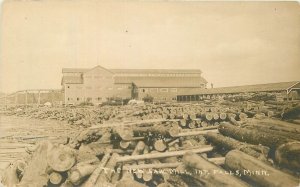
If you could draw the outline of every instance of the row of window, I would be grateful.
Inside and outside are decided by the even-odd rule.
[[[79,101],[84,101],[84,98],[76,97],[78,98],[74,98],[74,100]],[[96,101],[102,101],[102,97],[98,97],[93,99]],[[92,99],[94,98],[89,97],[85,100],[90,101],[94,100]],[[73,101],[73,98],[67,98],[68,101]]]
[[[143,88],[138,90],[143,93],[152,92],[177,92],[177,88],[159,88],[161,89],[157,88],[148,88],[150,89],[146,88]]]
[[[166,97],[154,97],[154,100],[166,101],[169,99]],[[173,97],[172,99],[171,97],[171,100],[176,101],[177,99],[177,97]]]
[[[95,89],[102,90],[104,89],[109,90],[113,90],[114,88],[112,87],[101,87],[97,86],[99,87],[85,86],[86,87],[81,86],[71,87],[72,86],[67,86],[68,89],[72,88],[81,89],[85,88],[86,89]],[[118,87],[114,89],[120,90],[127,89],[127,88],[130,89],[130,87],[128,86],[120,86],[122,87]]]
[[[99,75],[95,76],[91,76],[87,75],[83,77],[89,79],[89,78],[100,79],[111,79],[114,77],[110,76],[97,76]]]
[[[185,73],[187,74],[169,73],[171,74],[117,74],[120,76],[133,77],[137,76],[142,77],[199,77],[202,75],[200,74],[191,74]]]

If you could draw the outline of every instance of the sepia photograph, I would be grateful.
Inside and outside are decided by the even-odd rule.
[[[0,0],[0,187],[289,187],[300,187],[300,1],[217,1],[181,0]]]

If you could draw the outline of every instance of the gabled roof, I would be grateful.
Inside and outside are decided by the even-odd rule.
[[[105,68],[99,65],[86,71],[83,73],[87,73],[96,69],[99,69],[104,70],[110,73],[114,73],[108,69]]]
[[[299,81],[293,81],[292,82],[288,82],[270,83],[266,84],[246,85],[242,86],[226,87],[215,88],[209,89],[205,89],[200,92],[196,93],[194,93],[194,95],[205,94],[223,94],[238,93],[255,92],[259,92],[278,91],[284,91],[299,83]]]
[[[150,74],[159,74],[182,73],[190,73],[197,74],[202,73],[202,71],[198,69],[110,69],[113,73],[120,74],[120,73],[129,74],[141,74],[145,73]]]

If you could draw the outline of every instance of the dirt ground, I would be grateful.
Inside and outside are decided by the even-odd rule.
[[[25,147],[29,147],[34,146],[35,143],[42,140],[50,140],[54,142],[61,142],[66,141],[67,137],[74,133],[78,132],[79,128],[75,126],[70,125],[65,122],[58,121],[52,120],[42,120],[11,116],[0,116],[0,175],[10,162],[17,159],[24,158],[26,155]]]

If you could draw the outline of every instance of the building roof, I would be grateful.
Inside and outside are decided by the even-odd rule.
[[[167,87],[172,88],[177,87],[200,87],[202,83],[203,84],[206,84],[207,82],[204,78],[200,77],[120,77],[116,76],[115,78],[115,82],[116,84],[121,83],[133,83],[138,87],[147,87],[151,88],[156,87]]]
[[[198,69],[108,69],[112,72],[118,74],[124,73],[125,74],[141,74],[145,73],[150,74],[159,74],[182,73],[188,73],[197,74],[202,73],[202,71]]]
[[[299,81],[294,81],[290,82],[286,82],[272,83],[265,84],[247,85],[241,86],[227,87],[213,88],[209,89],[205,89],[197,93],[191,94],[188,95],[192,95],[211,94],[225,94],[236,93],[255,92],[259,92],[278,91],[283,91],[288,89],[299,83]]]
[[[91,69],[92,68],[63,68],[62,71],[62,73],[82,73],[87,71]]]
[[[122,74],[120,73],[129,74],[140,74],[145,73],[150,74],[150,73],[154,74],[158,74],[177,73],[188,73],[197,74],[202,73],[202,71],[198,69],[106,69],[116,74]],[[62,71],[64,73],[84,73],[94,68],[63,68]],[[96,67],[98,67],[97,65]],[[99,67],[101,67],[100,65]]]

